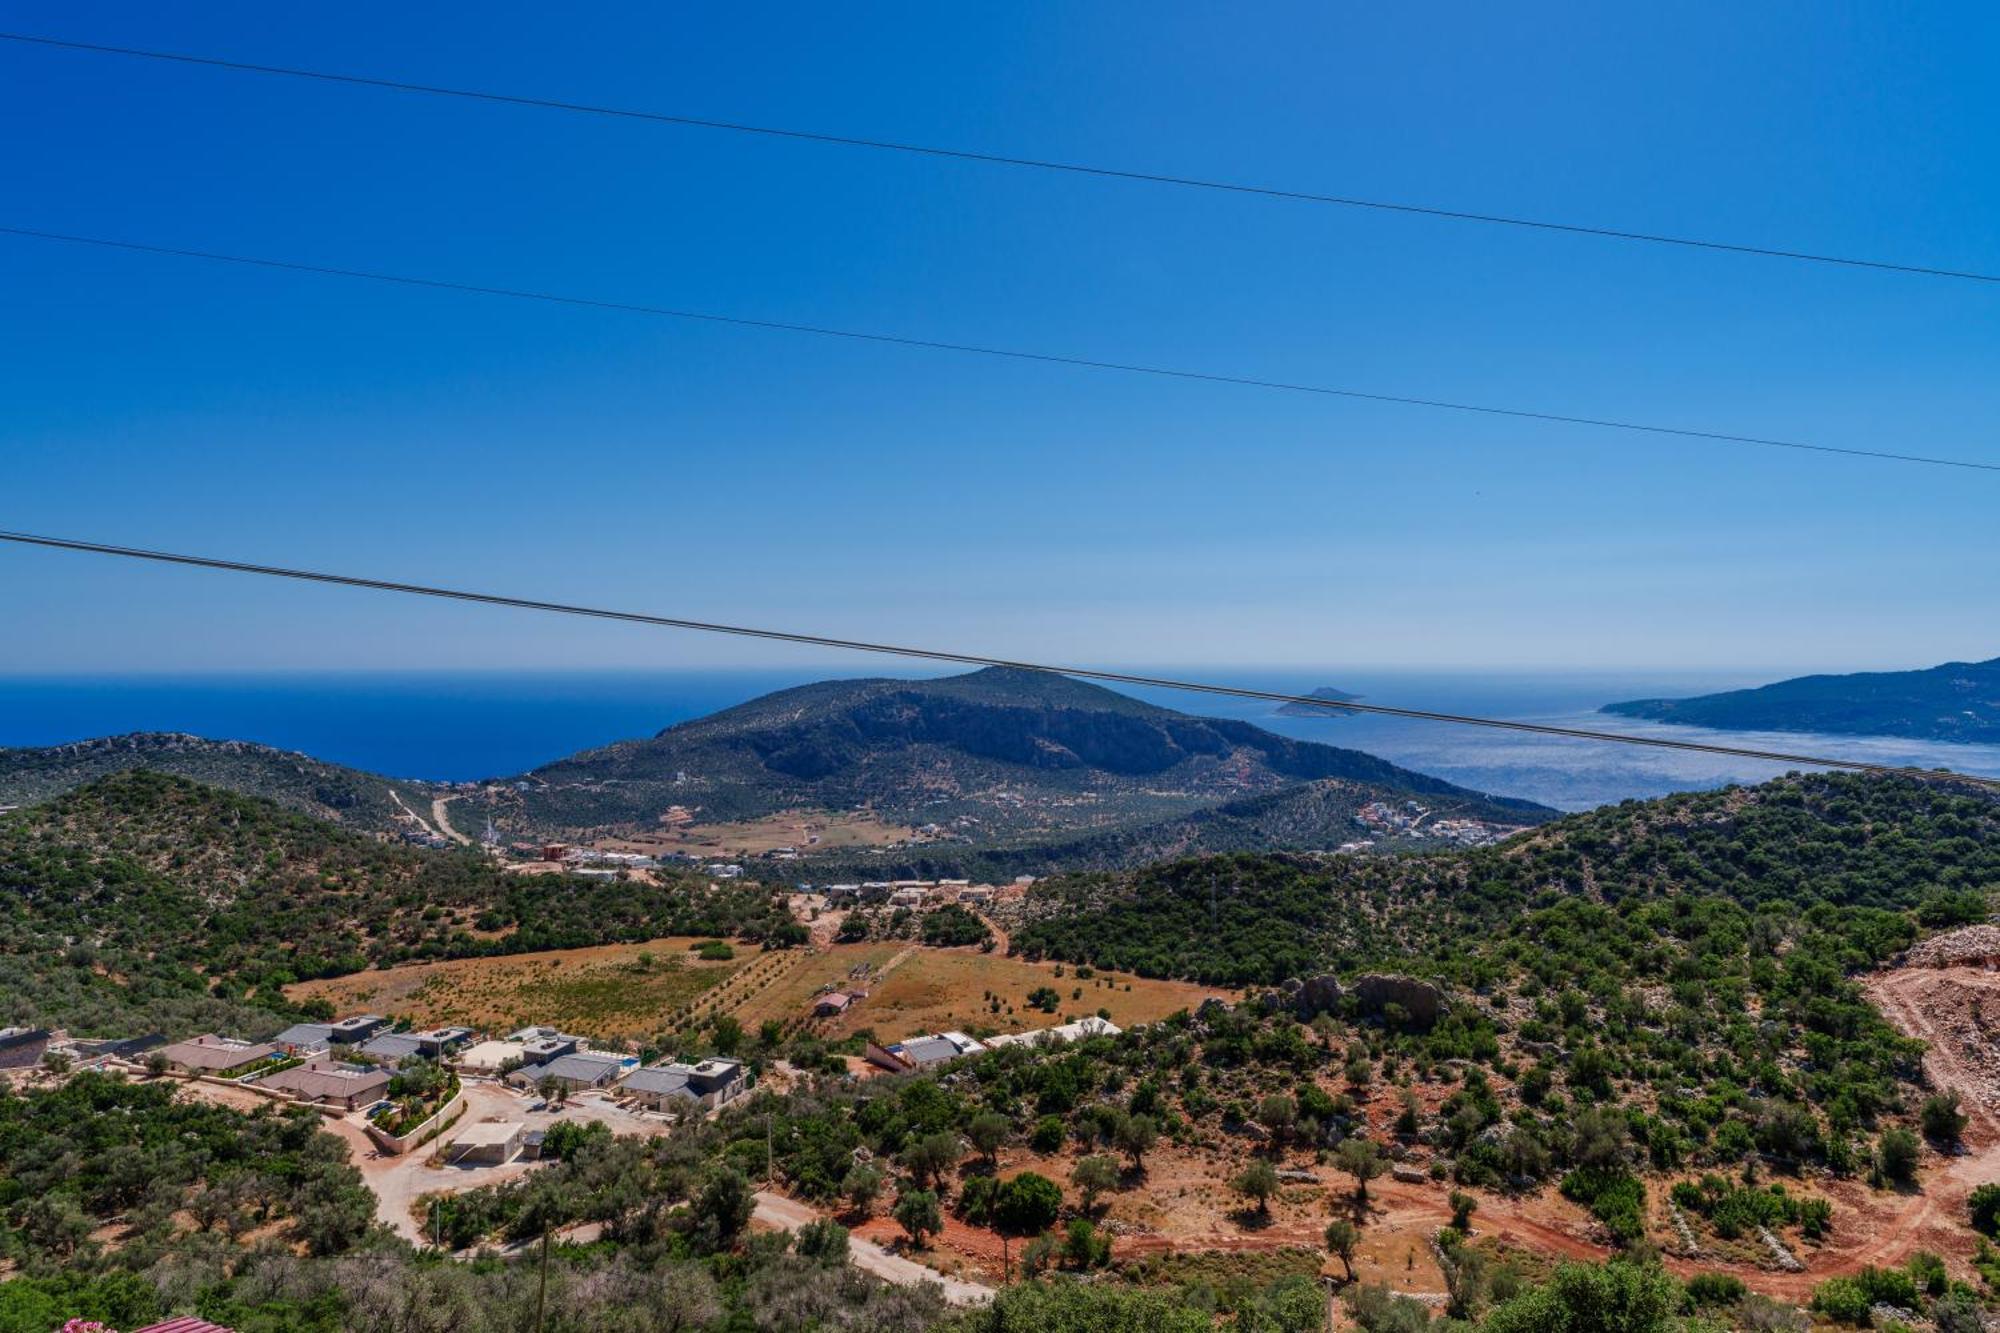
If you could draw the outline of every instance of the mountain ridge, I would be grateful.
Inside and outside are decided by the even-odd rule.
[[[1639,699],[1606,704],[1601,713],[1724,730],[1753,730],[1882,736],[1967,743],[2000,741],[2000,659],[1979,662],[1954,662],[1908,671],[1805,675],[1756,687],[1678,699]]]
[[[387,777],[253,741],[207,738],[181,732],[132,732],[41,747],[0,748],[0,804],[32,806],[102,778],[136,769],[164,773],[253,796],[345,826],[384,833],[397,828],[401,809],[393,793],[398,783]]]
[[[1471,817],[1514,823],[1536,823],[1554,813],[1533,803],[1471,791],[1357,751],[1283,737],[1247,722],[1185,714],[1084,682],[1019,669],[990,668],[932,680],[869,678],[795,687],[665,729],[648,739],[617,742],[530,771],[520,803],[530,822],[575,827],[641,823],[678,804],[721,819],[757,817],[791,807],[870,808],[917,822],[972,821],[994,836],[1144,823],[1308,782],[1336,780],[1377,786],[1382,797],[1429,797],[1464,804]]]

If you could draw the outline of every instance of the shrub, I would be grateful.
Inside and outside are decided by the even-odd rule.
[[[1811,1304],[1813,1310],[1835,1321],[1865,1326],[1870,1322],[1870,1302],[1866,1291],[1854,1278],[1835,1277],[1827,1280],[1814,1289]]]
[[[1066,1127],[1061,1117],[1053,1114],[1039,1117],[1030,1136],[1031,1148],[1040,1153],[1052,1153],[1060,1150],[1066,1137]]]
[[[908,1235],[915,1246],[921,1248],[925,1245],[927,1236],[938,1234],[942,1229],[942,1216],[937,1196],[930,1191],[912,1190],[901,1193],[893,1210],[893,1217]]]
[[[1745,1283],[1733,1275],[1710,1272],[1698,1273],[1687,1281],[1686,1290],[1690,1303],[1697,1308],[1714,1309],[1733,1306],[1743,1298],[1747,1290]]]
[[[1586,1206],[1622,1246],[1644,1237],[1644,1222],[1645,1187],[1639,1179],[1621,1168],[1600,1168],[1573,1169],[1561,1182],[1561,1192],[1567,1197]]]
[[[846,1263],[849,1251],[849,1234],[846,1228],[831,1219],[817,1219],[802,1226],[797,1233],[796,1249],[799,1254],[823,1267],[838,1267]]]
[[[1934,1142],[1948,1146],[1955,1146],[1960,1140],[1969,1118],[1961,1111],[1959,1094],[1953,1091],[1930,1096],[1922,1105],[1920,1119],[1923,1134]]]
[[[1867,1265],[1853,1279],[1861,1289],[1870,1305],[1885,1304],[1905,1309],[1916,1308],[1919,1303],[1917,1284],[1909,1273],[1901,1269],[1879,1269]]]
[[[1989,1237],[2000,1237],[2000,1183],[1986,1183],[1975,1188],[1969,1198],[1970,1221],[1974,1229]]]
[[[1619,1333],[1664,1333],[1677,1326],[1675,1316],[1684,1299],[1681,1285],[1659,1267],[1615,1259],[1603,1265],[1562,1264],[1548,1282],[1496,1307],[1481,1326],[1481,1333],[1546,1333],[1550,1330],[1604,1330]]]
[[[1920,1146],[1916,1136],[1906,1129],[1891,1128],[1883,1131],[1878,1141],[1877,1164],[1883,1176],[1892,1183],[1903,1186],[1913,1184],[1920,1153]]]
[[[1040,1234],[1053,1224],[1061,1210],[1063,1200],[1060,1187],[1052,1180],[1032,1171],[1023,1173],[1004,1183],[996,1196],[993,1211],[996,1222],[1003,1228],[1016,1234],[1027,1235]]]
[[[1949,1277],[1943,1258],[1929,1251],[1919,1251],[1908,1258],[1905,1267],[1912,1281],[1928,1295],[1935,1297],[1944,1294],[1949,1284]]]

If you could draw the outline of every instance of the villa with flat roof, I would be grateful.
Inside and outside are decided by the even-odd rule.
[[[378,1099],[385,1093],[390,1081],[389,1073],[377,1067],[353,1064],[327,1057],[320,1057],[303,1064],[269,1074],[255,1081],[257,1086],[288,1094],[306,1102],[352,1110]]]
[[[650,1109],[661,1111],[697,1106],[704,1110],[713,1109],[748,1091],[742,1061],[714,1058],[692,1063],[671,1063],[634,1070],[619,1086],[619,1093]]]
[[[162,1047],[159,1051],[171,1068],[195,1075],[230,1075],[282,1053],[273,1043],[254,1043],[209,1033]]]

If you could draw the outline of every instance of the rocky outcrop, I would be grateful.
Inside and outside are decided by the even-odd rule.
[[[1369,974],[1346,986],[1331,975],[1287,979],[1282,985],[1258,998],[1258,1005],[1266,1012],[1288,1011],[1304,1021],[1323,1013],[1339,1013],[1344,998],[1351,998],[1357,1015],[1382,1020],[1393,1012],[1398,1021],[1412,1030],[1429,1031],[1449,1010],[1441,989],[1429,983],[1401,976]]]
[[[1447,1013],[1448,1007],[1441,989],[1429,983],[1401,976],[1369,974],[1357,979],[1350,989],[1362,1013],[1377,1017],[1387,1016],[1391,1005],[1397,1006],[1404,1022],[1413,1030],[1428,1031]]]
[[[1289,979],[1269,997],[1266,1007],[1271,1010],[1286,1009],[1302,1020],[1309,1020],[1317,1015],[1337,1011],[1344,990],[1337,979],[1329,974],[1311,977]]]

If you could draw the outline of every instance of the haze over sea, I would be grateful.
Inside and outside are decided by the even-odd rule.
[[[0,678],[0,746],[40,746],[133,731],[182,731],[212,738],[252,740],[396,777],[460,780],[510,775],[591,746],[641,736],[787,686],[839,676],[919,673],[824,668],[533,673],[519,672],[297,674]],[[1160,674],[1299,694],[1327,684],[1381,704],[1900,764],[1944,767],[2000,777],[2000,746],[1672,727],[1595,713],[1604,702],[1701,693],[1775,680],[1736,673],[1347,671],[1330,666],[1321,670],[1175,669]],[[1359,749],[1470,787],[1570,809],[1775,776],[1781,765],[1363,715],[1325,718],[1283,716],[1266,703],[1135,688],[1131,693],[1183,711],[1244,719],[1285,735]]]

